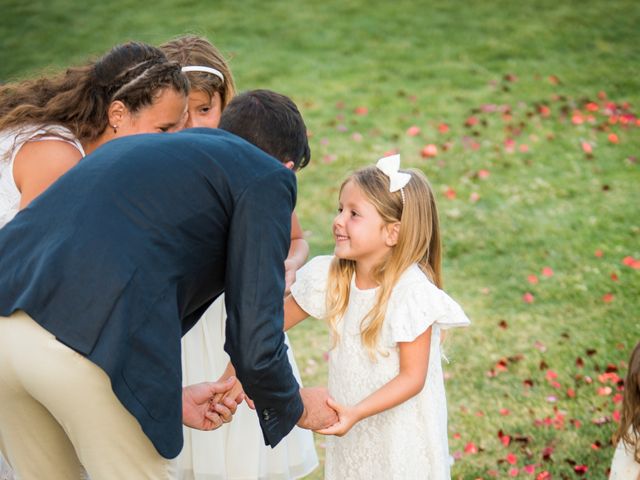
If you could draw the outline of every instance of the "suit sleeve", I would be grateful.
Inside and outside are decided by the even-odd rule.
[[[229,234],[225,283],[225,297],[227,317],[225,350],[229,355],[247,394],[254,401],[266,444],[274,446],[295,426],[303,411],[298,384],[294,377],[288,360],[283,329],[284,262],[289,249],[291,215],[295,205],[296,193],[295,177],[289,170],[279,168],[273,172],[254,181],[237,199],[232,216]]]

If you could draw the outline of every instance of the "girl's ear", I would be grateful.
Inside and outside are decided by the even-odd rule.
[[[292,161],[288,161],[283,163],[285,167],[291,170],[294,168],[295,163]]]
[[[109,105],[108,112],[109,126],[115,130],[120,126],[125,116],[129,114],[128,108],[126,106],[122,101],[116,100]]]
[[[386,237],[385,242],[388,247],[392,247],[396,245],[398,241],[398,237],[400,229],[400,222],[393,223],[387,224],[385,228],[387,233]]]

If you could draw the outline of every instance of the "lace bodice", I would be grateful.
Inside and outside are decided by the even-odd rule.
[[[430,282],[417,266],[412,266],[402,277],[392,293],[380,340],[388,355],[378,356],[375,362],[370,359],[360,340],[360,323],[374,304],[377,290],[359,290],[352,279],[348,309],[338,325],[339,342],[329,355],[329,392],[340,403],[353,405],[381,387],[397,375],[399,370],[398,342],[412,340],[433,325],[428,374],[424,389],[416,396],[396,407],[359,422],[343,437],[328,437],[325,471],[325,479],[348,480],[380,478],[409,480],[416,479],[450,479],[450,457],[448,451],[446,401],[440,355],[440,329],[467,325],[469,321],[460,308],[454,301]],[[332,257],[316,257],[297,273],[297,282],[290,288],[295,300],[305,311],[317,318],[324,318],[328,270]]]

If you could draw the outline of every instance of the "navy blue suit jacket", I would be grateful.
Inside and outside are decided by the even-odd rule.
[[[283,332],[284,263],[290,242],[290,221],[296,195],[295,176],[273,158],[238,137],[221,130],[195,129],[173,134],[138,135],[111,141],[85,158],[0,230],[0,315],[5,316],[22,309],[58,339],[102,368],[110,377],[113,390],[124,406],[135,416],[162,456],[174,458],[182,448],[180,338],[224,290],[228,316],[225,347],[248,394],[255,402],[266,443],[274,446],[295,425],[304,408],[287,358]]]

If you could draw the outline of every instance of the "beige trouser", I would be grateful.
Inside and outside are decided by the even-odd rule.
[[[61,343],[23,312],[17,312],[9,317],[0,317],[0,450],[16,471],[17,478],[27,480],[68,480],[81,478],[83,464],[92,480],[151,479],[174,479],[175,463],[160,456],[136,420],[122,405],[112,391],[109,378],[104,371],[81,355]]]

